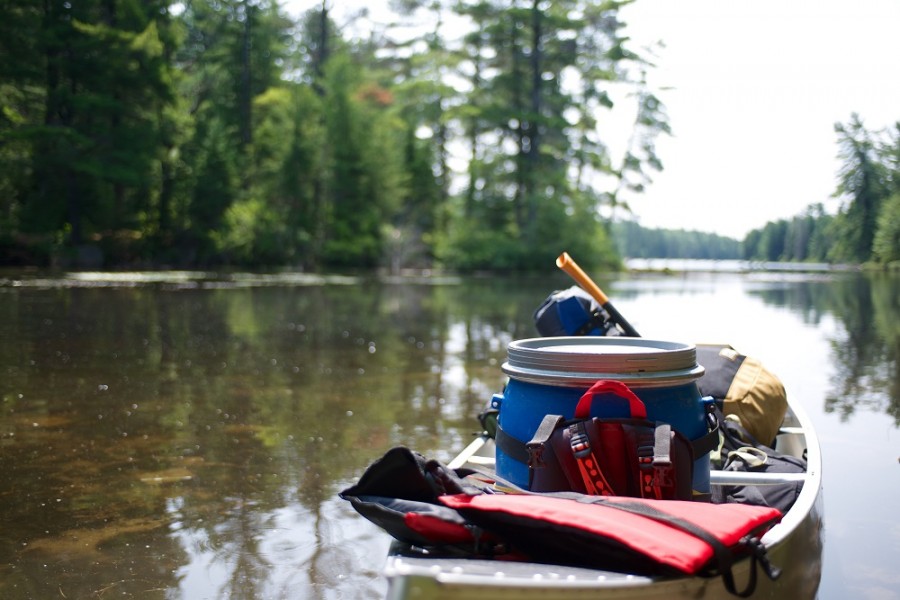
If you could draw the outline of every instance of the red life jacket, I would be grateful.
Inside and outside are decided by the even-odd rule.
[[[475,496],[461,494],[438,497],[441,503],[456,510],[470,522],[506,541],[513,547],[537,561],[650,575],[672,576],[689,575],[722,575],[729,590],[738,595],[749,593],[735,591],[730,569],[734,561],[746,556],[761,560],[769,577],[778,577],[778,572],[765,560],[764,549],[757,538],[781,519],[781,511],[768,507],[733,504],[715,505],[699,502],[574,495],[570,498],[535,494],[484,494]]]
[[[391,450],[364,473],[359,483],[341,492],[341,497],[350,501],[356,510],[402,542],[436,550],[440,555],[534,561],[654,576],[721,575],[728,591],[745,598],[755,588],[756,564],[761,564],[771,579],[779,574],[768,562],[758,537],[782,518],[779,510],[761,506],[618,497],[589,496],[572,492],[505,494],[492,493],[467,481],[466,475],[402,447]],[[732,562],[748,555],[753,562],[750,580],[743,591],[737,592],[731,572]]]

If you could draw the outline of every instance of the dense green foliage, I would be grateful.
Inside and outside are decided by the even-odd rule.
[[[599,215],[601,207],[623,203],[622,190],[640,191],[661,164],[655,153],[654,136],[669,131],[663,107],[642,77],[650,64],[628,47],[617,0],[396,2],[395,28],[371,25],[362,38],[346,32],[367,30],[365,13],[339,28],[326,1],[293,23],[275,0],[81,0],[0,0],[0,256],[5,264],[69,264],[117,266],[288,265],[299,268],[392,266],[523,269],[550,262],[564,248],[593,266],[615,265],[618,258]],[[612,109],[616,97],[630,98],[635,117],[632,147],[613,157],[598,127],[598,113]],[[402,28],[415,18],[433,23],[430,27]],[[478,26],[445,28],[446,18]]]
[[[791,219],[769,222],[763,228],[751,231],[744,240],[744,257],[751,260],[825,261],[830,262],[861,263],[869,261],[884,264],[900,262],[900,122],[890,130],[875,132],[867,131],[858,115],[853,115],[849,123],[835,125],[842,168],[839,173],[839,183],[835,195],[844,202],[836,215],[827,214],[821,204],[812,205],[802,214]]]
[[[742,249],[740,240],[716,234],[694,231],[652,228],[646,228],[633,221],[615,222],[611,227],[611,232],[617,248],[622,256],[630,258],[670,258],[726,260],[731,259],[741,259]]]
[[[379,25],[363,12],[334,21],[329,0],[293,21],[275,0],[44,0],[0,0],[0,264],[107,266],[287,266],[306,269],[391,267],[528,270],[551,263],[563,248],[591,267],[615,267],[619,257],[602,216],[627,205],[627,194],[640,193],[662,165],[655,149],[656,136],[670,132],[664,108],[646,82],[647,59],[631,50],[619,9],[630,0],[466,0],[396,0],[393,26]],[[836,127],[843,166],[836,193],[845,203],[835,217],[816,205],[793,219],[769,223],[744,239],[744,256],[750,259],[896,262],[900,256],[900,131],[868,132],[857,117]],[[726,257],[735,253],[734,241],[693,232],[619,231],[620,252],[632,256]],[[609,149],[601,115],[634,114],[630,143],[618,156]]]
[[[826,213],[823,204],[816,204],[807,208],[805,212],[790,219],[782,219],[767,223],[763,228],[754,230],[747,234],[743,242],[744,258],[751,260],[774,261],[801,261],[824,262],[829,260],[829,254],[835,238],[835,217]]]

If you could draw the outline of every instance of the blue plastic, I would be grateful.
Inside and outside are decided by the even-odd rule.
[[[491,405],[499,409],[499,426],[506,432],[524,443],[531,439],[546,414],[557,414],[572,419],[578,401],[587,389],[536,384],[510,379],[502,395],[494,395]],[[632,390],[646,405],[648,420],[668,423],[689,439],[693,440],[701,437],[707,433],[705,406],[697,385],[693,382],[677,386],[649,387],[630,386]],[[512,458],[497,447],[496,456],[496,468],[498,475],[526,489],[529,481],[528,466]],[[613,395],[593,401],[591,417],[620,418],[629,418],[627,402]],[[708,454],[694,461],[693,489],[697,492],[708,493],[710,488],[709,477],[710,466]]]

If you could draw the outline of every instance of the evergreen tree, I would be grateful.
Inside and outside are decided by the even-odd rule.
[[[254,99],[271,88],[281,86],[281,67],[286,57],[292,23],[283,17],[275,0],[196,0],[186,5],[183,17],[187,32],[185,43],[176,60],[184,73],[182,94],[191,99],[192,136],[184,145],[184,159],[193,175],[185,212],[184,250],[202,261],[225,258],[217,255],[223,249],[216,245],[229,237],[229,232],[220,230],[226,225],[226,213],[235,202],[246,198],[250,184],[254,120],[253,115]]]
[[[829,249],[834,243],[832,237],[834,217],[826,213],[824,207],[820,202],[809,206],[804,214],[804,218],[809,222],[811,231],[808,236],[806,251],[806,260],[822,262],[827,261]]]
[[[395,201],[402,195],[403,183],[399,168],[402,163],[402,128],[399,122],[393,120],[388,110],[391,102],[391,95],[376,85],[364,85],[361,74],[346,55],[333,55],[326,64],[325,81],[325,128],[330,165],[328,185],[324,263],[336,266],[375,267],[381,259],[384,239],[382,225],[392,217]]]
[[[560,246],[582,239],[606,239],[598,217],[598,209],[607,197],[592,185],[594,173],[610,171],[610,160],[592,132],[597,124],[592,110],[612,106],[603,85],[620,76],[627,62],[639,63],[638,57],[624,49],[623,25],[617,18],[618,2],[596,4],[574,0],[554,3],[524,2],[503,3],[484,0],[460,4],[459,13],[477,19],[477,30],[464,39],[471,58],[460,64],[461,75],[472,84],[472,101],[467,103],[463,121],[471,152],[468,187],[461,212],[464,222],[453,226],[447,247],[467,248],[486,243],[495,249],[493,258],[488,247],[481,254],[485,260],[496,260],[520,269],[547,262],[558,254]],[[645,119],[647,133],[660,128]],[[506,259],[507,240],[515,245]]]
[[[761,255],[760,244],[762,233],[761,229],[755,229],[748,232],[745,236],[742,242],[743,253],[743,259],[751,261],[759,259]]]
[[[21,232],[20,221],[22,206],[28,201],[29,189],[33,182],[31,171],[34,142],[40,134],[40,124],[42,120],[45,70],[40,48],[43,11],[40,5],[30,0],[0,0],[0,62],[0,163],[3,167],[0,171],[0,248],[11,247],[13,238]],[[22,255],[15,259],[27,262],[29,257]]]
[[[6,113],[20,119],[17,139],[31,145],[31,163],[27,169],[33,183],[20,191],[18,223],[23,231],[56,235],[65,233],[67,242],[73,246],[123,228],[138,229],[142,212],[148,209],[159,132],[158,109],[172,101],[173,93],[161,35],[169,26],[165,4],[156,1],[137,4],[128,0],[98,0],[75,3],[49,0],[36,9],[17,5],[9,6],[15,31],[9,33],[23,64],[6,81],[22,90],[41,91],[31,97],[43,103],[39,111],[35,102],[29,102],[28,114],[18,111]],[[17,39],[26,34],[31,41],[20,46]]]
[[[833,250],[832,257],[837,260],[861,262],[870,260],[878,215],[885,192],[885,177],[883,165],[878,160],[876,144],[871,133],[867,131],[858,115],[854,114],[848,124],[836,124],[835,129],[838,134],[839,154],[842,162],[836,195],[846,198],[847,202],[839,215],[838,225],[840,232],[838,243]]]
[[[873,243],[873,250],[874,258],[879,262],[885,264],[900,261],[900,193],[896,193],[885,201],[877,222],[877,229]]]
[[[444,35],[444,21],[448,9],[441,0],[404,0],[393,3],[401,18],[385,30],[383,41],[371,40],[380,49],[373,73],[379,85],[393,92],[395,109],[403,120],[406,129],[405,167],[408,185],[392,224],[391,262],[394,268],[413,263],[420,267],[434,261],[436,240],[445,229],[452,174],[449,166],[452,120],[466,100],[466,95],[448,82],[447,77],[458,65],[461,56],[452,52]]]
[[[888,196],[883,203],[878,219],[873,245],[874,259],[883,264],[900,261],[900,123],[896,123],[893,128],[888,131],[887,140],[882,144],[880,154],[886,170],[887,180],[887,192]]]

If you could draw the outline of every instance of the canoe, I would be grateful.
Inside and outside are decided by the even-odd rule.
[[[388,600],[410,599],[423,600],[455,599],[484,600],[565,599],[698,599],[735,598],[726,589],[720,577],[686,577],[664,578],[534,563],[433,557],[396,541],[391,547],[384,571],[388,584]],[[812,599],[816,597],[821,573],[823,539],[821,454],[818,439],[807,415],[795,402],[791,402],[777,437],[775,449],[782,453],[807,459],[806,473],[783,474],[711,471],[710,485],[770,485],[800,479],[804,483],[799,497],[780,522],[761,538],[771,562],[783,570],[777,581],[760,575],[753,598],[771,598]],[[448,466],[453,468],[472,467],[484,472],[493,469],[495,449],[492,439],[483,434],[465,448]],[[733,570],[738,590],[750,576],[750,559],[735,563]]]

